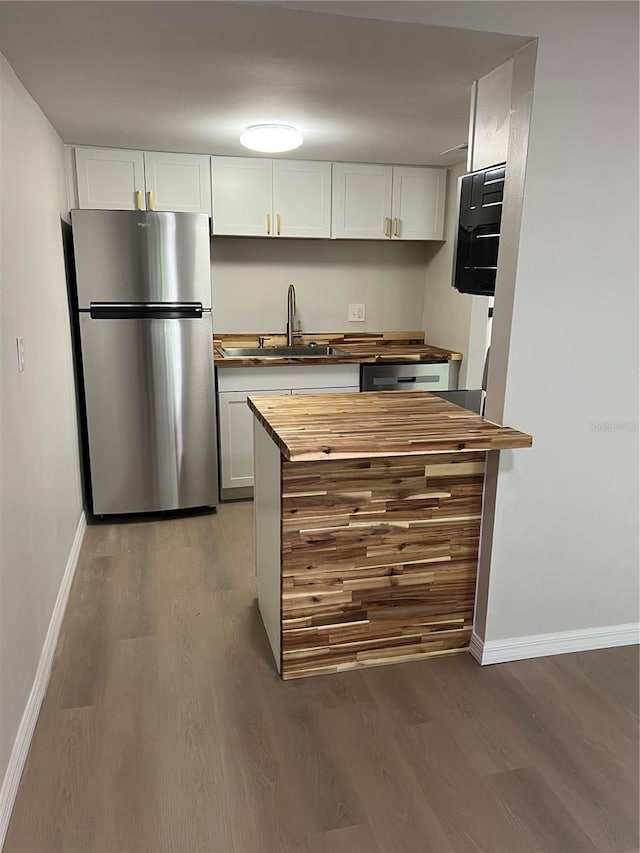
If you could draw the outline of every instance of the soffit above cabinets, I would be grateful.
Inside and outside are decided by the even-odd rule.
[[[65,142],[93,146],[204,154],[247,155],[238,139],[246,125],[273,121],[295,125],[304,133],[305,143],[296,154],[302,159],[448,166],[464,157],[441,157],[439,153],[467,139],[470,84],[512,55],[528,39],[500,34],[359,19],[243,3],[164,2],[160,3],[50,2],[4,2],[0,4],[0,49]]]

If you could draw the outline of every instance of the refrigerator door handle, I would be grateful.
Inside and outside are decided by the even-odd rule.
[[[204,311],[202,303],[115,303],[101,302],[101,303],[90,303],[89,313],[92,319],[142,319],[146,318],[157,319],[201,319]]]

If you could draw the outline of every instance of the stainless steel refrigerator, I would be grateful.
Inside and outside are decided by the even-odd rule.
[[[73,210],[72,217],[80,337],[92,503],[94,515],[138,513],[212,506],[217,503],[217,446],[214,384],[209,222],[205,214],[84,210]]]

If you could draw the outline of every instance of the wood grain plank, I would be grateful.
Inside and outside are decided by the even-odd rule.
[[[288,679],[453,653],[468,648],[473,617],[485,453],[474,453],[468,461],[454,454],[405,458],[303,462],[283,462],[282,475],[285,509],[282,544],[282,677]],[[452,497],[452,484],[462,480],[475,488],[471,494]],[[326,494],[310,496],[305,493],[310,480],[322,479]],[[403,500],[400,486],[409,467],[414,481]],[[427,492],[425,486],[433,470],[437,472],[439,490]],[[358,493],[357,514],[346,497]],[[377,502],[376,494],[393,494],[393,500]],[[367,493],[359,487],[362,482],[376,482]],[[299,512],[296,502],[299,493],[301,502]]]
[[[547,785],[542,774],[535,768],[528,767],[494,775],[486,780],[489,790],[504,809],[520,840],[517,849],[538,853],[542,849],[551,853],[588,853],[600,849],[565,809],[561,801]]]
[[[395,457],[402,457],[402,468],[412,470],[409,476],[397,468],[399,483],[386,482],[388,489],[398,491],[398,500],[410,497],[406,490],[413,490],[414,497],[441,489],[444,481],[454,475],[460,478],[457,482],[466,482],[475,475],[477,456],[465,458],[465,454],[508,448],[524,448],[532,446],[532,437],[509,427],[500,426],[427,392],[414,392],[248,397],[248,405],[280,449],[285,460],[298,463],[322,460],[363,460],[362,471],[368,471],[368,477],[351,477],[350,492],[359,492],[378,485],[380,472],[392,464]],[[303,466],[294,475],[297,487],[303,484],[296,478],[302,478],[308,491],[315,485],[321,491],[331,490],[332,483],[325,478],[330,473]],[[424,456],[424,471],[418,472],[411,456]],[[424,454],[449,454],[437,462]],[[382,465],[371,468],[372,458],[386,459]],[[282,490],[284,497],[290,498],[290,484]],[[335,478],[342,481],[345,475],[336,468]]]

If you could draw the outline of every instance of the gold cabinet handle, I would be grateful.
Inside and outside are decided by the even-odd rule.
[[[278,213],[276,216],[276,225],[277,235],[280,236],[281,230],[281,215]]]
[[[390,217],[385,217],[384,222],[384,233],[385,237],[390,237],[391,235],[391,221]]]
[[[149,191],[148,192],[148,210],[154,210],[154,198],[153,191],[151,190]]]
[[[399,237],[400,219],[398,218],[394,218],[394,229],[393,233],[394,237]]]
[[[144,210],[144,195],[142,190],[138,190],[135,192],[136,202],[136,210]]]
[[[266,216],[267,226],[267,235],[271,235],[271,214],[267,212]]]

